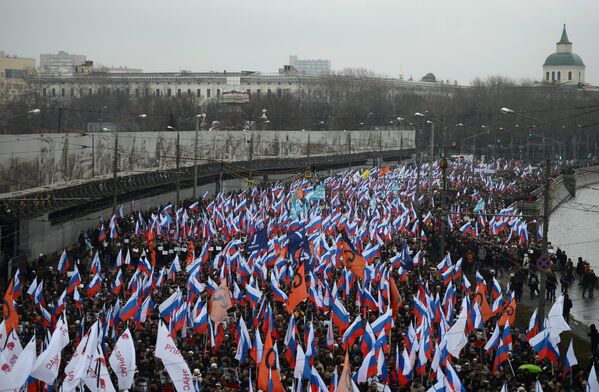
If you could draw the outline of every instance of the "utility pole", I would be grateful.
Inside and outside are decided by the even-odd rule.
[[[382,165],[382,130],[380,130],[379,133],[379,167],[383,166]]]
[[[58,112],[58,118],[57,129],[57,133],[61,133],[62,129],[62,116],[64,109],[61,107],[59,107]]]
[[[349,169],[351,172],[352,168],[352,159],[351,152],[352,154],[351,143],[351,131],[348,131],[348,145],[349,163]]]
[[[114,149],[113,172],[113,214],[117,213],[116,212],[117,204],[117,190],[118,180],[117,176],[118,168],[118,133],[113,131],[114,137]]]
[[[194,153],[194,170],[193,193],[193,199],[195,199],[197,194],[196,192],[197,190],[197,179],[198,161],[197,163],[198,157],[198,149],[199,127],[199,121],[200,117],[199,116],[195,116],[195,130]]]
[[[440,162],[440,167],[442,171],[442,180],[440,189],[441,193],[441,220],[440,218],[441,225],[440,256],[443,257],[445,256],[446,246],[446,228],[447,224],[446,219],[447,219],[446,206],[446,196],[447,183],[446,185],[447,178],[446,174],[448,165],[446,155],[447,154],[446,149],[446,136],[447,130],[445,129],[444,133],[443,154],[442,158]]]
[[[429,174],[428,185],[429,195],[432,200],[432,193],[433,177],[434,171],[433,173],[434,153],[434,143],[435,135],[434,122],[430,120],[426,121],[431,125],[431,132],[430,151],[430,155],[429,160],[430,164],[429,169]]]
[[[550,181],[550,172],[551,168],[549,159],[545,159],[545,184],[544,189],[543,212],[543,234],[541,248],[541,255],[544,259],[548,257],[548,234],[550,210],[550,191],[549,187]],[[539,326],[543,324],[545,316],[545,302],[546,280],[546,273],[545,269],[540,269],[540,287],[538,311]]]
[[[180,208],[179,207],[180,201],[180,133],[178,129],[177,131],[176,148],[176,209]]]
[[[418,224],[418,228],[416,235],[416,239],[418,240],[420,249],[422,249],[422,244],[420,240],[420,234],[422,229],[421,212],[419,195],[420,185],[420,160],[419,143],[417,142],[418,138],[417,132],[415,135],[414,147],[415,145],[415,155],[414,157],[416,169],[416,184],[415,197],[416,209]],[[424,127],[423,125],[421,134],[423,134]]]

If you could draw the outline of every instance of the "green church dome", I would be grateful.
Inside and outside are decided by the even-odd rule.
[[[544,66],[585,66],[580,56],[574,53],[569,53],[554,53],[547,57],[545,61]]]

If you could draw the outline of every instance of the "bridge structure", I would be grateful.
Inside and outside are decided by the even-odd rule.
[[[233,190],[278,180],[290,179],[299,174],[385,161],[395,161],[410,158],[415,150],[415,131],[411,129],[385,129],[342,131],[204,131],[65,133],[14,135],[0,135],[0,260],[31,259],[41,253],[53,253],[75,242],[81,231],[97,226],[100,219],[109,220],[115,205],[127,212],[185,199],[200,195],[225,190]]]

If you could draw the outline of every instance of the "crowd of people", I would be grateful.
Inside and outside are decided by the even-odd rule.
[[[576,268],[560,249],[552,257],[559,275],[548,272],[547,293],[538,293],[539,277],[533,262],[540,256],[540,238],[535,224],[520,216],[510,203],[526,198],[540,185],[541,169],[502,160],[473,168],[469,161],[451,161],[447,170],[447,204],[441,205],[440,167],[405,165],[348,171],[325,178],[298,178],[293,181],[184,201],[179,208],[168,203],[145,211],[116,211],[112,218],[82,234],[72,247],[21,265],[7,292],[19,322],[11,333],[6,310],[0,370],[4,378],[18,367],[6,351],[34,339],[38,355],[51,346],[51,336],[63,322],[69,335],[56,368],[57,376],[48,384],[31,375],[26,382],[29,390],[70,390],[83,387],[92,391],[111,391],[111,387],[139,391],[347,391],[539,391],[585,391],[598,387],[592,360],[581,357],[578,366],[572,362],[571,345],[559,351],[560,332],[566,329],[572,304],[566,294],[576,278],[592,298],[596,277],[580,258]],[[94,369],[96,357],[83,355],[95,332],[99,356],[108,360],[126,330],[134,340],[135,374],[131,384],[122,387],[118,369],[103,365],[72,379],[71,371],[81,362]],[[518,306],[526,283],[532,296],[542,295],[559,305],[566,325],[560,331],[561,321],[523,320]],[[182,374],[189,374],[190,384],[185,384],[161,351],[164,340],[178,352]],[[594,328],[588,333],[596,354],[599,336]],[[556,295],[559,281],[564,295]],[[447,235],[441,240],[442,225]],[[222,304],[225,314],[216,312]]]

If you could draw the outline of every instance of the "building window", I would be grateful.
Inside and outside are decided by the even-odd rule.
[[[221,90],[219,89],[217,89],[217,97],[219,97],[221,92]]]
[[[279,87],[277,90],[277,96],[280,97],[281,97],[282,93],[282,91]]]
[[[71,88],[70,91],[70,96],[73,97],[75,96],[75,92],[74,88]]]
[[[546,80],[549,81],[550,79],[550,74],[548,70],[546,73]]]
[[[140,96],[140,92],[138,88],[136,88],[135,91],[135,96],[138,97]]]
[[[569,71],[568,74],[568,80],[571,81],[572,79],[572,71]]]
[[[211,97],[211,89],[207,89],[206,92],[206,97],[209,98]]]
[[[156,89],[155,94],[155,96],[159,97],[160,95],[160,89]]]
[[[273,94],[272,93],[271,89],[267,89],[267,94],[269,95]]]
[[[262,89],[256,89],[256,95],[259,96],[260,96],[261,90]]]
[[[116,91],[116,96],[120,96],[121,94],[120,88],[117,88]]]
[[[552,81],[553,81],[557,80],[555,78],[555,71],[552,71]]]
[[[187,95],[190,96],[192,95],[192,90],[191,89],[187,89]]]
[[[61,90],[61,96],[64,97],[65,95],[65,90],[63,87]]]
[[[145,88],[147,89],[144,89],[144,96],[148,96],[150,95],[149,93],[149,89]]]
[[[197,89],[197,97],[201,97],[201,89]]]
[[[557,79],[558,81],[561,80],[561,71],[558,71],[557,74]]]
[[[177,89],[177,97],[180,97],[181,95],[181,89]]]
[[[167,97],[171,97],[171,89],[169,89],[171,88],[167,89]]]
[[[246,89],[246,92],[249,96],[251,94],[251,90],[250,89]]]
[[[127,88],[125,90],[125,95],[128,96],[130,95],[130,90],[131,89]]]
[[[26,71],[24,70],[10,69],[6,69],[4,75],[5,79],[25,79],[26,75]]]
[[[46,88],[43,88],[42,93],[43,96],[46,97],[47,92]]]
[[[55,97],[56,96],[56,92],[55,88],[52,88],[52,96]]]
[[[581,72],[579,72],[579,73],[578,77],[579,75],[578,82],[579,83],[581,83],[582,82],[581,77]]]
[[[84,90],[85,89],[81,88],[79,90],[79,96],[83,96],[84,94]]]
[[[93,93],[93,89],[91,88],[89,88],[88,93],[88,95],[92,95]]]

